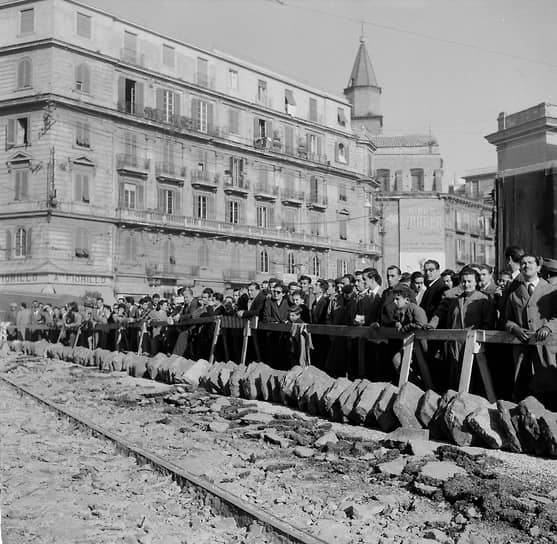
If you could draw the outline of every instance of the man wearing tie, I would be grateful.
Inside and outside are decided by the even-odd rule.
[[[526,254],[521,257],[520,266],[521,277],[520,284],[510,293],[503,315],[506,330],[518,338],[523,345],[513,346],[514,372],[514,398],[520,400],[532,392],[542,398],[549,397],[557,391],[557,365],[555,353],[549,345],[539,344],[529,345],[530,340],[542,341],[552,334],[557,334],[557,289],[539,276],[542,262],[538,256]]]

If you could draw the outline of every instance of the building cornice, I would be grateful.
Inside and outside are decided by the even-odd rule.
[[[395,201],[409,199],[425,199],[423,200],[432,199],[443,200],[466,205],[475,208],[492,211],[494,206],[486,204],[481,201],[448,193],[429,192],[431,193],[389,193],[391,194],[381,193],[377,194],[377,199],[384,201]]]

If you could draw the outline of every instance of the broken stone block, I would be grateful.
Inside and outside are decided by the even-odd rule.
[[[246,424],[252,425],[263,424],[267,424],[274,420],[274,417],[270,414],[262,412],[258,412],[254,413],[247,413],[241,417],[241,421]]]
[[[124,357],[124,354],[119,352],[112,352],[111,356],[108,359],[109,367],[109,371],[122,371],[122,361]]]
[[[222,366],[218,376],[218,386],[221,394],[225,395],[230,396],[230,384],[229,384],[232,373],[237,369],[239,365],[231,361]]]
[[[326,542],[337,544],[348,544],[353,540],[349,530],[347,528],[344,523],[339,522],[332,519],[319,519],[313,527],[313,531],[316,536]]]
[[[425,441],[429,440],[429,431],[426,429],[418,429],[399,427],[387,435],[387,440],[394,442],[404,443],[408,444],[413,440],[420,440]]]
[[[476,436],[488,447],[494,449],[501,449],[503,442],[498,430],[497,425],[495,410],[482,407],[469,414],[466,421],[468,425]]]
[[[419,473],[424,477],[441,483],[457,475],[465,475],[467,474],[466,470],[452,462],[446,461],[432,461],[425,464]]]
[[[457,394],[448,405],[444,413],[443,418],[451,439],[458,445],[463,446],[467,446],[472,444],[474,438],[474,434],[469,426],[467,422],[467,417],[473,412],[479,409],[489,407],[489,402],[485,399],[476,395],[462,392]]]
[[[402,457],[398,457],[390,462],[381,463],[377,465],[377,469],[380,473],[385,474],[389,476],[400,476],[406,466],[407,460]]]
[[[497,409],[494,416],[497,420],[497,427],[502,440],[502,445],[501,449],[512,452],[518,453],[522,453],[522,448],[511,418],[511,410],[516,408],[516,404],[502,400],[498,400],[496,404]]]
[[[253,362],[249,364],[244,375],[240,379],[240,393],[241,397],[250,400],[256,400],[258,396],[258,390],[256,380],[259,374],[260,368],[260,363]]]
[[[229,429],[230,425],[229,422],[225,421],[212,421],[214,422],[210,422],[208,427],[210,431],[214,432],[218,432],[220,433],[225,432]]]
[[[344,512],[348,518],[352,519],[363,520],[369,520],[374,518],[381,513],[389,506],[384,504],[379,501],[370,501],[369,503],[361,504],[352,504],[344,508]]]
[[[330,443],[334,444],[338,442],[338,438],[335,433],[331,431],[327,431],[319,438],[314,442],[314,446],[317,448],[321,448]]]
[[[331,383],[331,378],[326,373],[314,366],[309,366],[304,368],[302,372],[297,377],[294,384],[294,396],[297,400],[297,405],[300,410],[307,411],[308,407],[308,395],[311,388],[317,383]]]
[[[269,366],[263,363],[260,363],[258,376],[257,374],[256,379],[256,385],[258,394],[258,398],[264,401],[272,401],[273,393],[273,385],[272,381],[274,370]]]
[[[281,387],[284,377],[287,373],[287,371],[275,370],[273,369],[272,375],[269,378],[268,384],[270,388],[271,392],[271,400],[276,403],[281,403],[282,399],[281,394]]]
[[[271,431],[266,431],[263,435],[264,440],[272,444],[278,445],[282,448],[286,448],[290,445],[290,441],[284,437],[279,435],[275,430],[269,430]]]
[[[427,390],[419,400],[416,415],[421,424],[424,428],[428,428],[430,423],[438,408],[441,398],[441,396],[432,390]]]
[[[553,458],[557,458],[557,414],[553,412],[547,411],[539,417],[538,422],[542,438],[545,444],[546,450],[549,456]]]
[[[145,356],[134,355],[132,359],[128,359],[128,375],[139,378],[145,378],[147,359]]]
[[[406,428],[421,429],[422,427],[421,423],[418,419],[417,414],[419,403],[424,393],[421,389],[411,382],[403,384],[393,403],[393,410],[402,427]]]
[[[306,394],[307,402],[307,411],[313,415],[320,415],[320,409],[324,396],[333,384],[335,380],[325,373],[323,373],[312,385]]]
[[[362,382],[361,378],[350,383],[352,384],[341,393],[333,405],[332,410],[332,420],[341,422],[347,421],[361,392],[359,388]]]
[[[288,371],[282,378],[280,386],[280,395],[282,404],[290,406],[297,406],[297,400],[294,395],[294,389],[296,380],[299,374],[303,372],[304,368],[298,365]]]
[[[168,367],[168,383],[172,384],[176,383],[180,376],[191,366],[192,362],[181,356],[177,355],[171,356],[172,361]]]
[[[389,432],[395,429],[398,425],[398,421],[393,410],[394,401],[398,392],[398,387],[391,384],[388,384],[382,392],[373,408],[373,415],[380,429],[384,432]]]
[[[230,375],[229,384],[230,396],[238,398],[241,396],[240,391],[240,381],[246,372],[247,368],[245,365],[238,365]]]
[[[154,380],[158,377],[159,367],[169,358],[165,354],[159,353],[152,358],[148,359],[148,362],[146,366],[147,371],[146,372],[148,378]]]
[[[511,417],[519,439],[522,445],[523,451],[537,455],[543,455],[545,451],[545,446],[538,423],[538,418],[546,412],[545,408],[534,396],[529,396],[520,402],[511,412]]]
[[[355,424],[362,424],[368,426],[373,426],[374,422],[373,407],[383,391],[388,384],[384,382],[370,382],[366,380],[366,384],[353,408],[352,415],[352,419]]]
[[[351,381],[345,378],[337,378],[323,396],[319,408],[319,413],[324,416],[329,418],[333,418],[333,406],[339,397],[346,389],[352,385]]]
[[[296,446],[293,451],[294,455],[301,458],[309,458],[314,456],[316,452],[313,448],[302,446]]]
[[[176,376],[176,383],[186,384],[193,387],[198,387],[201,378],[209,369],[211,365],[208,361],[203,359],[199,359],[199,360],[188,366],[189,367],[178,376]]]
[[[438,407],[428,425],[432,438],[437,439],[450,440],[451,436],[447,427],[444,421],[444,414],[447,407],[457,394],[457,392],[453,390],[449,390],[439,399]]]

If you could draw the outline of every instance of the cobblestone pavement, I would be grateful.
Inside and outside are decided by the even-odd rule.
[[[161,544],[197,543],[265,542],[261,535],[251,537],[230,518],[215,516],[192,494],[183,491],[169,479],[160,475],[147,466],[140,467],[130,458],[115,453],[111,445],[87,434],[31,400],[20,396],[9,386],[0,383],[0,408],[2,415],[1,438],[2,452],[1,456],[2,536],[4,544],[92,543]]]
[[[483,520],[474,507],[457,510],[438,495],[424,496],[411,491],[409,474],[397,474],[397,463],[402,457],[397,450],[382,447],[370,453],[360,446],[385,438],[381,432],[328,422],[302,415],[288,408],[260,402],[226,398],[200,391],[182,394],[177,406],[162,402],[164,396],[180,389],[148,380],[133,378],[124,373],[103,374],[94,369],[48,360],[18,366],[9,373],[11,379],[114,432],[120,433],[136,445],[166,458],[190,472],[204,477],[230,492],[297,526],[335,543],[418,544],[441,542],[448,544],[494,544],[554,542],[548,538],[503,524]],[[537,485],[557,483],[556,462],[537,459],[534,465],[525,464],[524,471],[517,463],[500,467],[500,471],[523,475],[534,492]],[[305,459],[303,429],[335,432],[340,441],[337,448],[325,448],[317,455]],[[229,420],[221,417],[223,407],[229,406],[243,413],[251,412],[252,421]],[[419,456],[404,456],[403,464],[419,466],[426,451]],[[426,485],[422,490],[436,489]]]

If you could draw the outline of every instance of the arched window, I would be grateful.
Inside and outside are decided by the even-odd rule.
[[[90,71],[88,65],[84,63],[76,65],[75,72],[75,88],[79,91],[88,93],[90,90]]]
[[[345,164],[348,163],[348,150],[347,146],[343,143],[338,143],[336,147],[336,162],[343,163]]]
[[[294,274],[296,273],[295,266],[295,258],[293,253],[289,252],[287,256],[287,273],[290,274]]]
[[[261,249],[259,253],[258,260],[258,271],[262,273],[268,273],[269,271],[269,257],[267,252],[265,249]]]
[[[311,259],[311,273],[312,275],[320,277],[321,275],[321,261],[319,256],[315,255],[313,255]]]
[[[27,230],[23,227],[19,227],[16,231],[15,239],[14,256],[17,257],[26,257],[29,252],[29,234]]]
[[[32,84],[32,64],[30,59],[26,58],[20,60],[17,66],[17,88],[19,89],[30,88]]]

